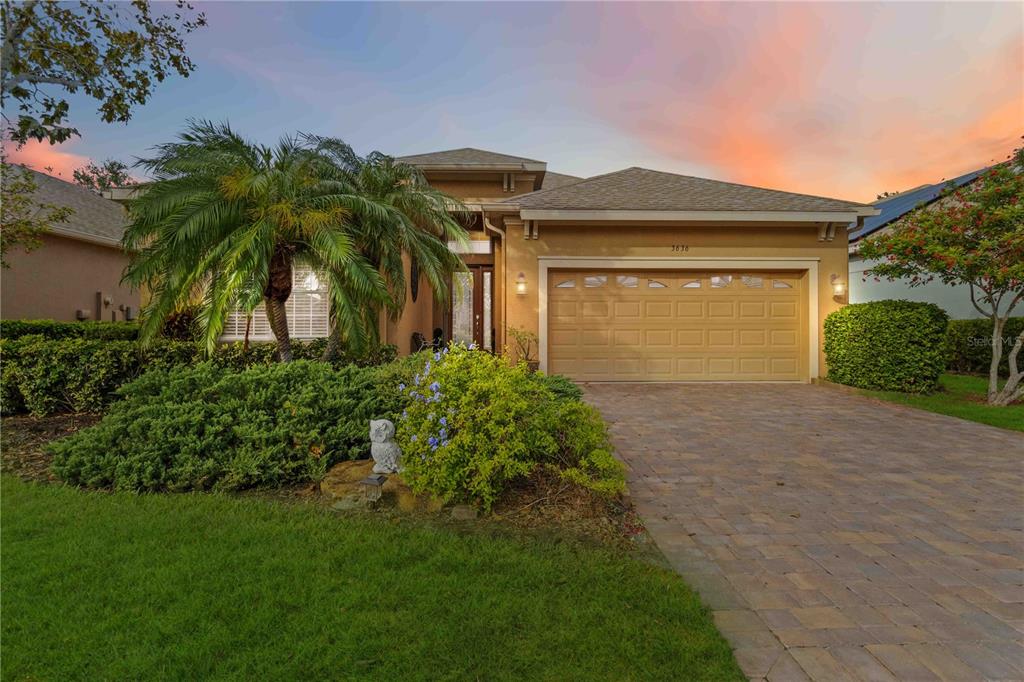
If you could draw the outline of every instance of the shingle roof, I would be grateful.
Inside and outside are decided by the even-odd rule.
[[[505,200],[524,209],[559,210],[754,211],[815,212],[846,211],[867,208],[866,204],[755,187],[640,168],[632,167],[623,170],[590,178],[567,186],[545,189]]]
[[[420,166],[433,166],[437,167],[508,166],[522,167],[527,164],[544,164],[545,162],[532,159],[472,148],[462,148],[428,153],[398,157],[397,160],[404,163]]]
[[[100,241],[112,244],[121,240],[127,223],[127,215],[123,205],[104,198],[90,190],[43,173],[26,168],[32,175],[37,185],[37,189],[34,196],[39,203],[71,208],[74,212],[67,222],[54,227],[53,232],[92,241]]]
[[[562,187],[582,181],[584,178],[547,171],[542,182],[542,190],[558,188]]]
[[[988,167],[964,174],[952,180],[930,185],[926,185],[877,202],[873,205],[882,212],[879,216],[866,217],[860,230],[852,231],[855,225],[851,226],[849,241],[853,242],[863,238],[887,226],[921,205],[929,203],[937,199],[950,184],[959,187],[969,183],[981,175]]]

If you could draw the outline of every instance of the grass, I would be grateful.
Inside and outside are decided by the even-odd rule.
[[[310,505],[280,504],[258,499],[199,494],[165,495],[108,494],[24,482],[6,474],[2,479],[3,559],[3,679],[430,679],[743,680],[728,646],[693,593],[672,573],[610,552],[552,541],[530,542],[426,526],[419,522],[340,517]]]
[[[991,406],[985,403],[988,384],[988,378],[970,375],[946,374],[939,378],[943,390],[929,395],[915,395],[896,392],[868,390],[862,391],[867,395],[891,402],[907,405],[921,409],[1007,429],[1024,431],[1024,404],[1019,403],[1007,406]]]

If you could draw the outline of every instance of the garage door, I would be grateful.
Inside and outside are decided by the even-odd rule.
[[[551,271],[548,286],[548,370],[582,381],[774,381],[801,380],[806,377],[806,300],[801,273],[688,272]]]

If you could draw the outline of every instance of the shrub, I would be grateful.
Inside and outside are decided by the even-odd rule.
[[[948,317],[942,309],[933,304],[891,300],[849,305],[829,315],[824,322],[825,350],[828,366],[828,379],[838,383],[864,388],[919,393],[931,392],[937,388],[939,377],[946,367],[946,332]]]
[[[532,375],[559,400],[579,401],[582,400],[583,392],[578,386],[565,376],[556,374],[548,375],[540,373]]]
[[[138,338],[138,325],[133,322],[103,322],[97,321],[63,322],[51,320],[0,320],[0,339],[11,340],[30,335],[38,335],[51,340],[77,338],[117,340],[132,340]]]
[[[396,418],[402,401],[393,384],[381,382],[388,377],[380,368],[361,368],[351,365],[337,369],[320,362],[296,361],[292,363],[253,367],[239,372],[207,362],[195,366],[149,371],[117,391],[122,399],[112,404],[108,414],[97,424],[52,445],[54,473],[69,483],[90,487],[143,491],[234,490],[319,480],[328,467],[337,461],[369,454],[368,425],[371,418]]]
[[[428,492],[446,501],[479,500],[486,510],[512,482],[531,473],[538,465],[548,463],[579,483],[606,493],[622,489],[614,480],[621,477],[621,466],[611,458],[603,423],[596,411],[581,403],[558,399],[523,363],[511,366],[500,357],[454,345],[426,359],[411,384],[400,388],[408,403],[398,425],[398,441],[403,450],[403,478],[416,492]]]
[[[69,338],[51,340],[39,335],[0,341],[3,368],[0,378],[0,405],[5,415],[26,411],[38,416],[68,411],[78,412],[100,410],[114,397],[115,389],[132,380],[148,369],[163,369],[198,363],[203,358],[199,346],[191,342],[159,339],[141,348],[136,341]],[[251,366],[269,366],[275,362],[276,343],[252,343],[246,351],[240,342],[217,347],[212,359],[214,365],[238,371]],[[395,355],[394,346],[383,346],[372,354],[356,357],[342,353],[333,364],[339,366],[350,364],[368,366]],[[297,358],[318,359],[326,343],[321,340],[307,344],[297,343],[292,347]]]
[[[947,342],[949,353],[949,369],[956,372],[969,373],[988,374],[992,357],[992,336],[993,322],[989,319],[971,319],[969,320],[951,320],[948,327]],[[1003,331],[1004,343],[1004,352],[999,371],[1002,376],[1009,376],[1008,361],[1009,352],[1015,342],[1017,337],[1024,329],[1024,317],[1013,317],[1008,319]],[[1024,352],[1018,360],[1018,365],[1024,364]]]

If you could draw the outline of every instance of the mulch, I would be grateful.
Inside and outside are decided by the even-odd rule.
[[[57,480],[50,471],[52,457],[47,451],[45,446],[50,442],[67,436],[79,430],[93,425],[101,419],[100,414],[63,414],[47,417],[16,416],[4,417],[0,426],[0,469],[5,473],[13,474],[25,480],[48,482]]]

